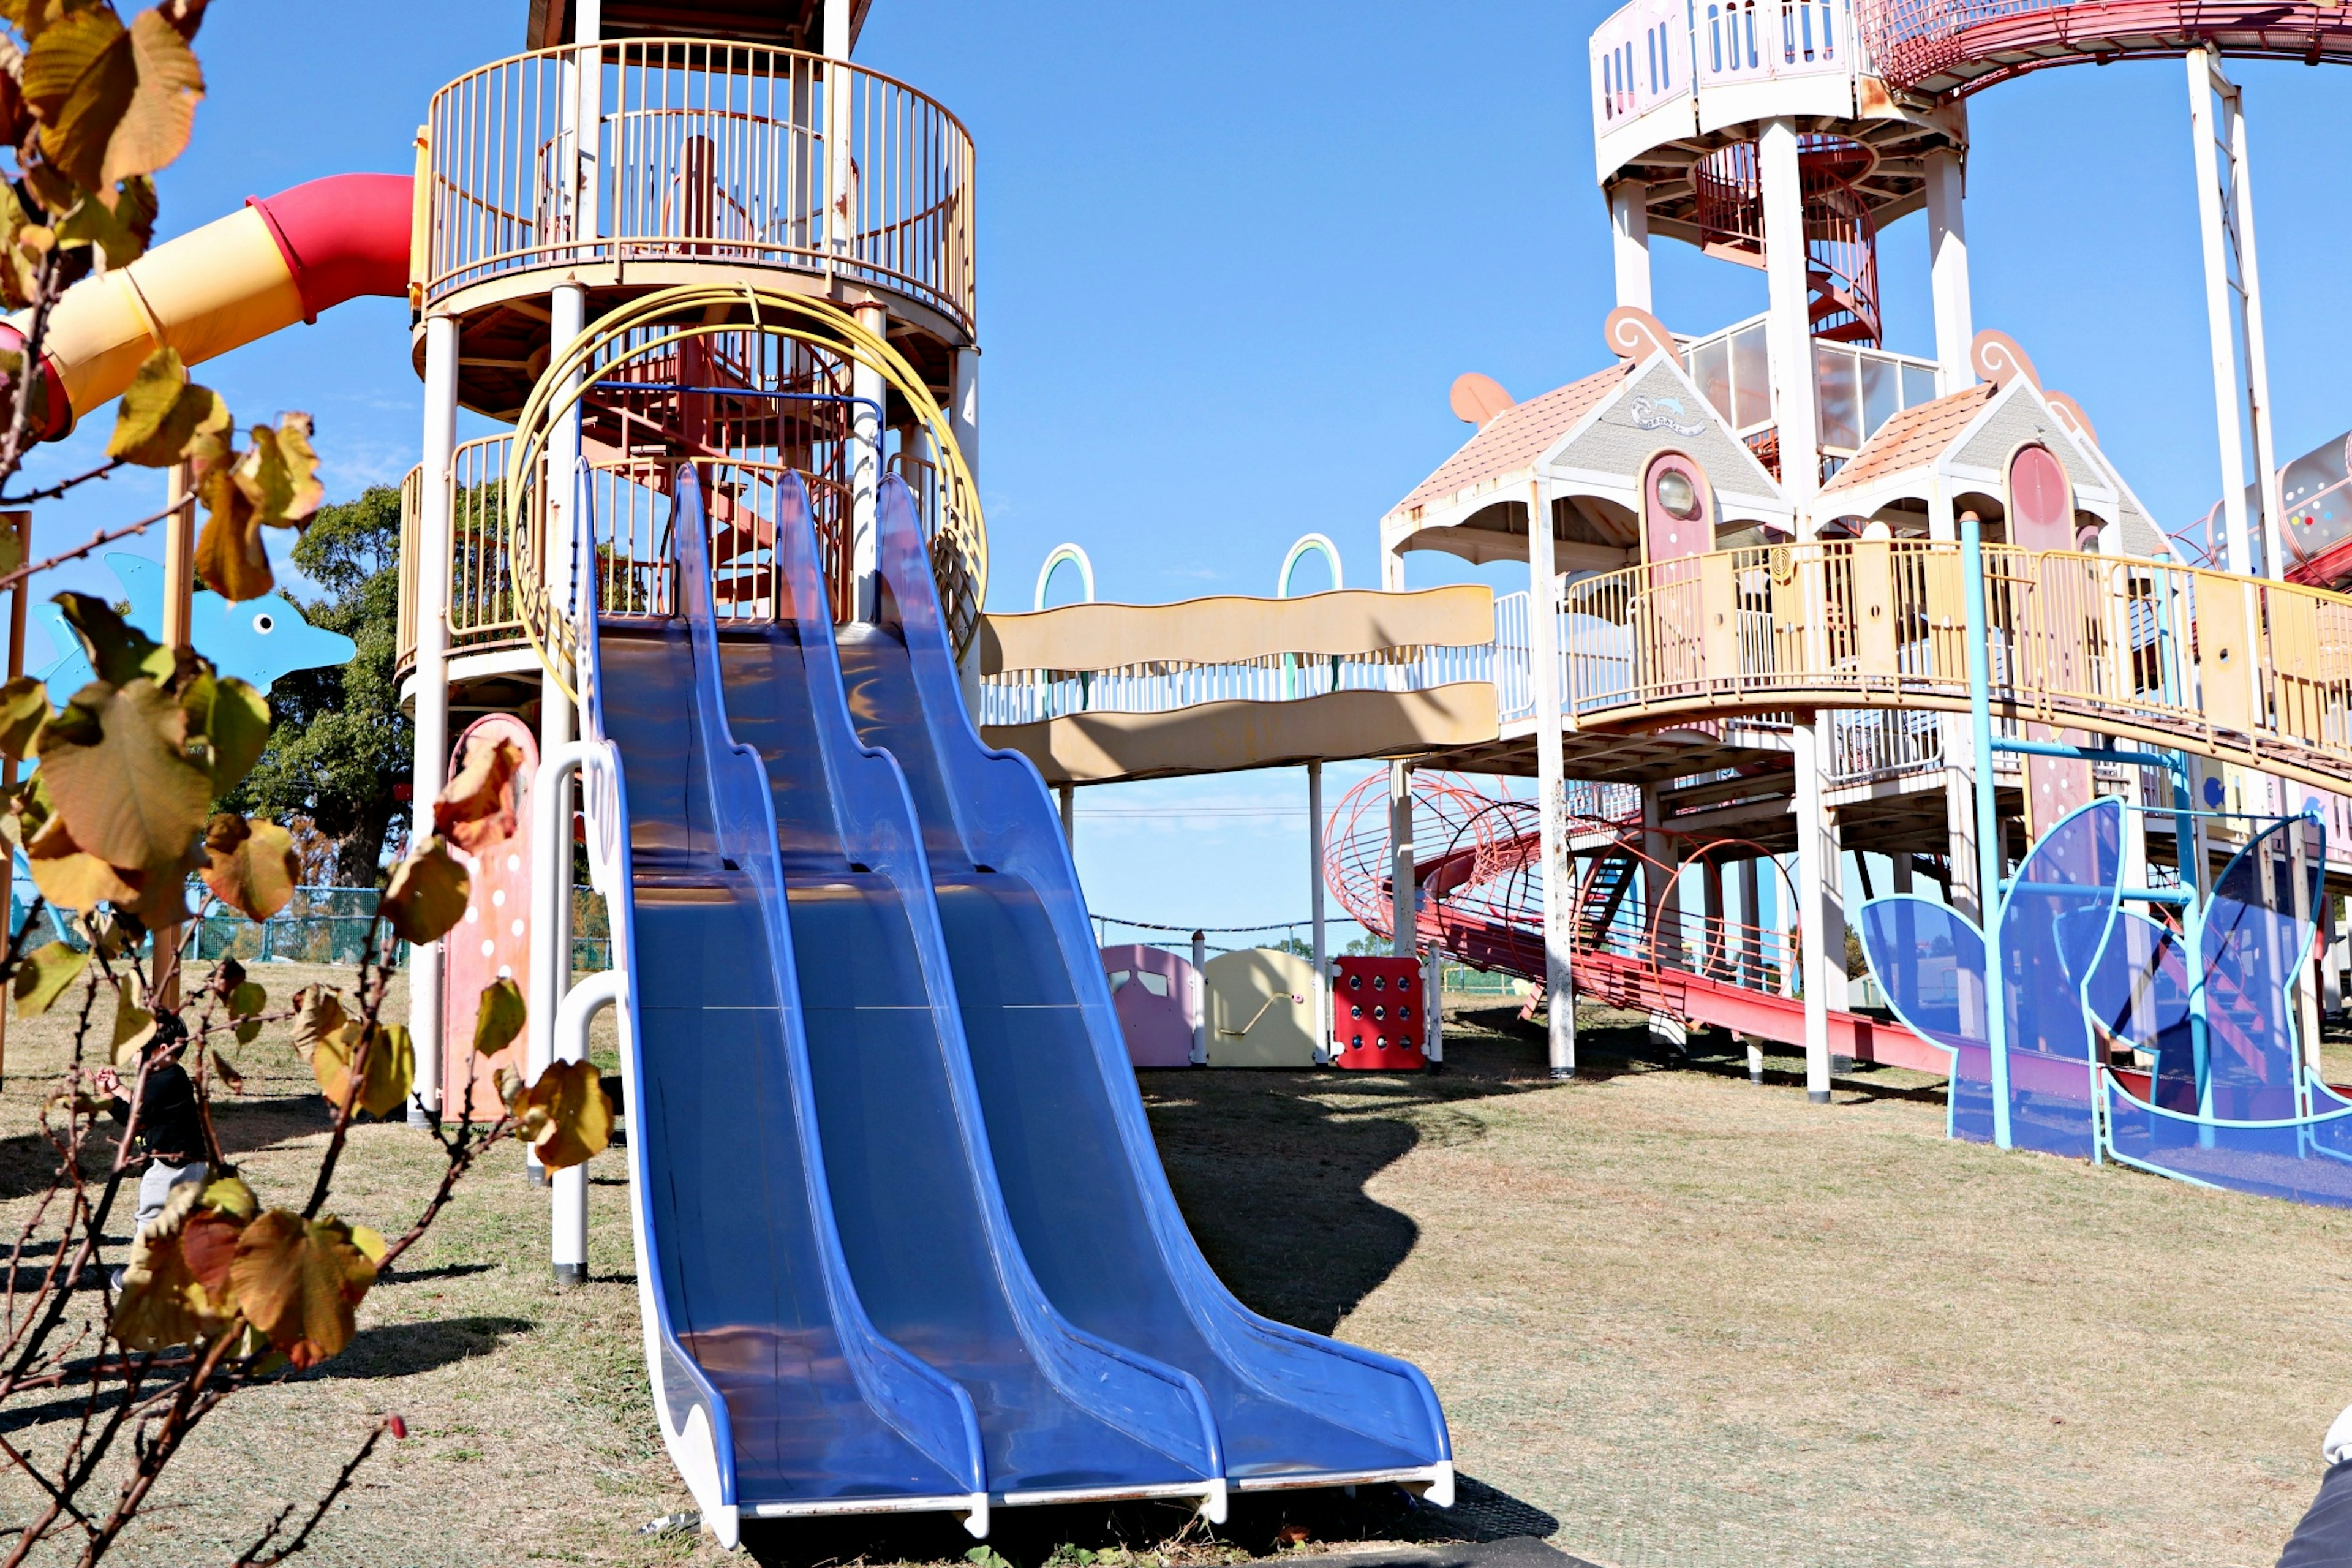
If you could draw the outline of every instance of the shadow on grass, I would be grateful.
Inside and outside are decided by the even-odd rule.
[[[1233,1494],[1226,1523],[1214,1527],[1195,1516],[1190,1502],[1136,1502],[992,1510],[987,1550],[1015,1568],[1079,1568],[1094,1554],[1146,1554],[1173,1565],[1223,1563],[1277,1554],[1288,1544],[1333,1545],[1362,1542],[1461,1543],[1549,1535],[1559,1524],[1543,1511],[1468,1478],[1459,1479],[1456,1508],[1442,1510],[1425,1506],[1393,1486],[1308,1489]],[[820,1568],[858,1562],[951,1563],[965,1560],[976,1544],[954,1517],[941,1514],[882,1515],[789,1521],[745,1521],[742,1542],[753,1560],[768,1568]]]
[[[505,1316],[470,1316],[365,1328],[356,1334],[342,1354],[319,1366],[311,1375],[341,1379],[391,1378],[413,1375],[496,1351],[506,1338],[531,1331],[536,1325],[525,1319]]]

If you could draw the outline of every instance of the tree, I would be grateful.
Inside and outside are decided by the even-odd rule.
[[[228,809],[287,820],[299,815],[334,845],[334,877],[343,886],[370,887],[382,881],[381,861],[401,805],[396,792],[409,777],[414,726],[399,706],[396,676],[400,500],[396,489],[378,485],[350,502],[320,508],[292,549],[295,564],[324,592],[317,601],[296,601],[312,625],[351,637],[358,651],[347,666],[291,673],[278,679],[268,697],[276,723],[269,747]]]

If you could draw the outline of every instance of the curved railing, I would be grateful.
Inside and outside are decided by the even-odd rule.
[[[2111,0],[2087,5],[2070,0],[1857,0],[1856,26],[1874,62],[1890,85],[1958,98],[2023,72],[2062,64],[2179,56],[2187,48],[2208,43],[2234,57],[2352,63],[2352,16],[2335,0],[2285,0],[2267,5],[2216,4],[2210,0]]]
[[[2352,597],[2280,583],[2126,559],[1991,547],[1983,552],[1993,706],[2001,718],[2077,728],[2242,763],[2336,790],[2352,782]],[[1968,630],[1960,546],[1940,542],[1853,541],[1726,552],[1620,571],[1568,584],[1563,596],[1567,713],[1576,726],[1638,729],[1691,713],[1801,709],[1966,709]]]
[[[814,272],[889,289],[937,309],[969,332],[974,321],[973,149],[957,117],[917,89],[856,65],[799,52],[715,41],[633,39],[522,54],[482,67],[444,87],[433,99],[427,126],[431,208],[423,282],[429,301],[512,272],[608,265],[624,278],[629,263],[714,261]]]

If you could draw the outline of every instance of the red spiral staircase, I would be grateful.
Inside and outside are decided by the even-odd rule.
[[[1799,139],[1799,164],[1812,336],[1874,347],[1881,342],[1881,310],[1875,252],[1876,227],[1867,200],[1856,185],[1870,174],[1876,154],[1858,142],[1827,133],[1806,133]],[[1740,141],[1719,148],[1693,164],[1692,176],[1702,248],[1707,255],[1760,268],[1766,264],[1759,143]]]

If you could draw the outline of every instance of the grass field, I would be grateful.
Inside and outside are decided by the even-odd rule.
[[[1318,1544],[1370,1538],[1534,1532],[1591,1562],[1615,1565],[2270,1563],[2318,1480],[2318,1436],[2352,1394],[2352,1216],[2197,1190],[2121,1171],[1948,1143],[1932,1095],[1848,1079],[1827,1109],[1781,1081],[1755,1087],[1729,1057],[1671,1068],[1647,1061],[1638,1027],[1588,1027],[1584,1079],[1549,1083],[1537,1037],[1502,1008],[1454,1016],[1444,1076],[1147,1073],[1143,1086],[1173,1183],[1211,1260],[1244,1300],[1270,1314],[1416,1360],[1445,1401],[1470,1500],[1447,1517],[1384,1497],[1295,1497],[1244,1508],[1216,1539],[1169,1510],[1002,1515],[992,1546],[1022,1568],[1089,1550],[1205,1563],[1270,1550],[1286,1522]],[[593,1165],[591,1285],[560,1292],[547,1279],[545,1202],[502,1152],[362,1310],[359,1342],[318,1373],[236,1398],[207,1424],[161,1489],[131,1563],[226,1563],[278,1506],[314,1496],[382,1411],[401,1411],[412,1436],[380,1450],[307,1561],[403,1565],[719,1562],[708,1542],[636,1529],[688,1503],[660,1451],[645,1394],[619,1158]],[[264,1200],[296,1203],[325,1125],[319,1096],[279,1031],[242,1053],[249,1091],[223,1110],[222,1131]],[[31,1117],[66,1048],[61,1023],[11,1024],[0,1124],[0,1217],[17,1217],[46,1174]],[[387,1231],[403,1228],[432,1173],[431,1149],[399,1127],[360,1128],[334,1208]],[[950,1526],[915,1522],[772,1531],[751,1542],[761,1561],[797,1563],[960,1558],[971,1542]],[[62,1440],[62,1407],[0,1411],[0,1436],[40,1448]],[[274,964],[257,973],[281,997],[312,972]],[[24,1514],[32,1493],[0,1480],[0,1522]]]

